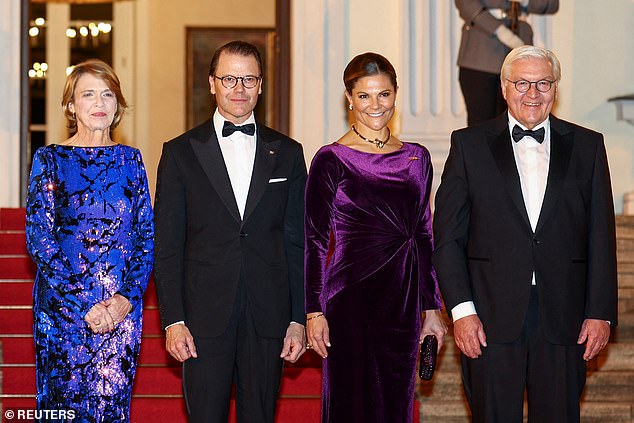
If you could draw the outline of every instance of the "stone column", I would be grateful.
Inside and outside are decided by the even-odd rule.
[[[18,207],[20,199],[20,73],[27,71],[20,69],[21,4],[21,0],[3,0],[0,4],[0,55],[2,59],[0,69],[0,99],[0,157],[0,207]]]
[[[405,0],[391,1],[365,0],[319,0],[313,1],[295,0],[292,5],[292,37],[293,43],[292,60],[291,135],[303,143],[308,163],[321,145],[335,141],[349,129],[342,76],[346,64],[355,55],[369,50],[386,56],[397,69],[399,88],[397,113],[391,123],[392,131],[403,140],[417,142],[426,146],[431,152],[435,171],[434,188],[438,185],[449,147],[449,138],[452,130],[466,126],[466,112],[458,81],[458,69],[456,63],[462,22],[452,1],[443,0]],[[536,45],[548,45],[551,38],[547,18],[539,16],[529,16],[534,29]]]

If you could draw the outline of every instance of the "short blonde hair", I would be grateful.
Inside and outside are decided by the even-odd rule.
[[[70,109],[70,105],[73,101],[77,83],[81,76],[85,74],[90,74],[103,80],[111,91],[115,94],[117,102],[117,108],[110,129],[114,129],[119,123],[121,118],[128,106],[126,101],[122,93],[119,79],[112,68],[106,63],[98,59],[89,59],[76,65],[67,77],[64,88],[61,104],[64,110],[64,114],[67,120],[67,126],[73,133],[77,131],[77,123],[75,115]]]
[[[524,45],[511,50],[506,57],[502,65],[500,78],[502,83],[504,84],[510,75],[512,66],[517,60],[532,58],[543,59],[548,60],[552,67],[554,79],[558,82],[561,78],[561,69],[560,62],[552,51],[540,47],[529,45]]]

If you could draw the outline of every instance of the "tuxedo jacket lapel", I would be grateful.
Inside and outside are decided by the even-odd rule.
[[[543,225],[549,214],[553,209],[560,195],[564,180],[566,176],[572,151],[573,143],[573,132],[561,121],[552,115],[550,116],[551,136],[551,148],[549,168],[546,190],[540,214],[535,232],[537,233]]]
[[[199,162],[213,187],[220,197],[222,202],[234,218],[239,222],[241,221],[240,215],[226,167],[214,128],[213,124],[210,120],[208,125],[202,126],[209,129],[196,134],[190,138],[190,143],[195,154]]]
[[[514,205],[526,224],[530,228],[530,221],[527,212],[522,193],[520,180],[511,143],[511,139],[506,118],[506,114],[496,120],[494,132],[490,135],[489,142],[489,146],[500,173],[504,181],[505,187]]]
[[[258,124],[256,148],[256,155],[244,215],[243,222],[247,220],[256,207],[266,189],[270,177],[274,169],[280,144],[280,140],[275,138],[268,130]]]

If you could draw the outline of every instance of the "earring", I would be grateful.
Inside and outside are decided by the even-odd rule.
[[[398,106],[397,105],[397,101],[395,99],[394,103],[394,107]]]
[[[351,112],[353,110],[353,106],[351,102],[348,107]]]

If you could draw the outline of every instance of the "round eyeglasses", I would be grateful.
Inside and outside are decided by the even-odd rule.
[[[230,75],[219,77],[214,75],[214,78],[221,80],[222,85],[226,88],[230,89],[235,87],[238,83],[240,80],[242,84],[246,89],[254,88],[258,83],[262,77],[260,76],[249,75],[241,77]]]
[[[555,81],[546,80],[532,81],[522,80],[512,81],[507,79],[507,81],[513,83],[517,91],[521,93],[525,93],[530,90],[531,85],[535,84],[537,91],[544,93],[550,91]]]

